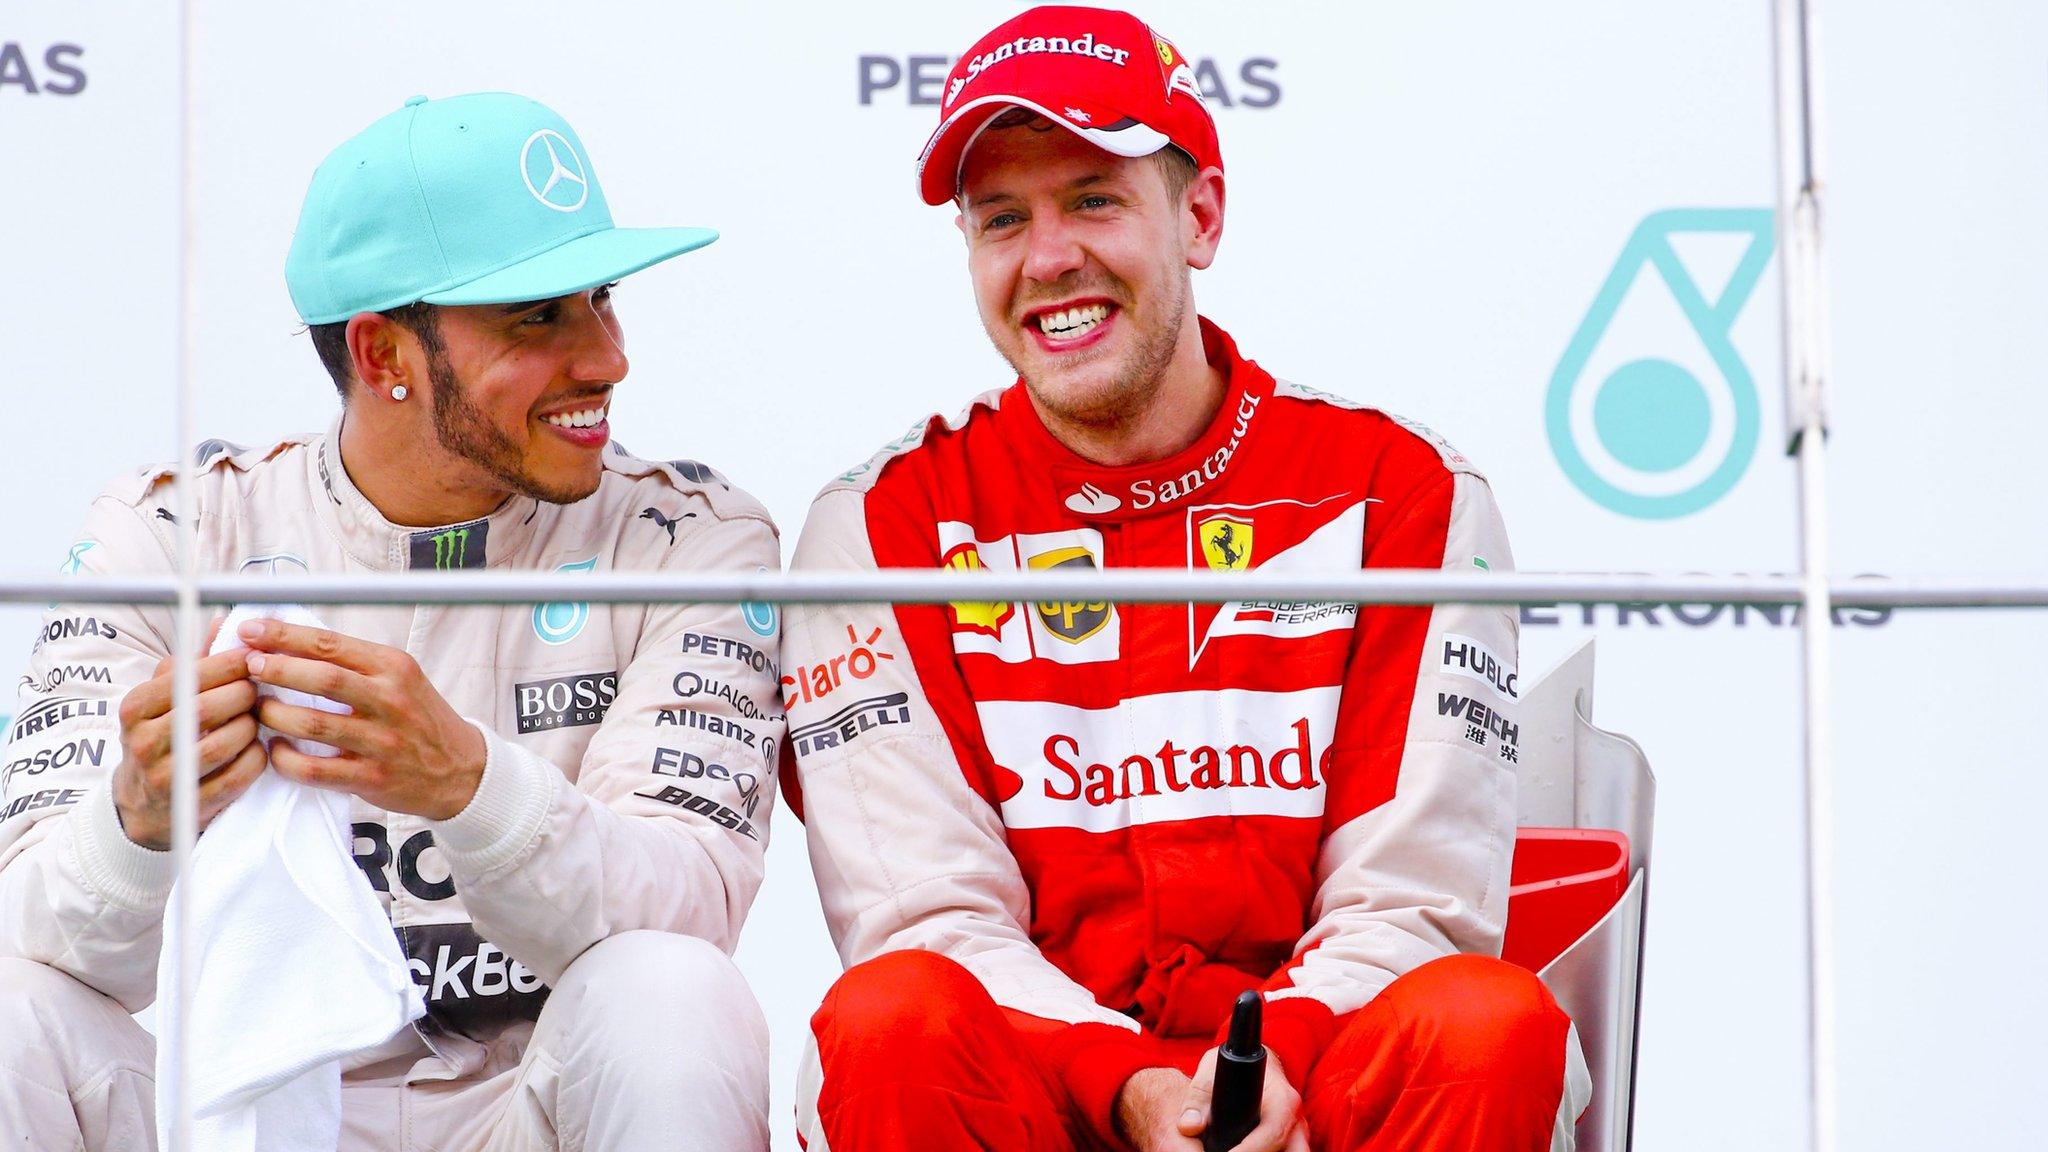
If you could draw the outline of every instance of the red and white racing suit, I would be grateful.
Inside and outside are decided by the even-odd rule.
[[[1246,988],[1266,993],[1265,1041],[1303,1097],[1317,1148],[1565,1148],[1589,1088],[1570,1022],[1531,974],[1499,962],[1516,813],[1516,619],[1511,608],[1247,602],[1195,606],[1062,602],[806,608],[788,614],[782,680],[802,805],[825,915],[849,970],[813,1021],[817,1053],[799,1090],[800,1129],[810,1147],[1121,1147],[1111,1115],[1119,1086],[1145,1066],[1192,1068]],[[1489,487],[1472,465],[1426,429],[1272,377],[1203,320],[1205,351],[1229,382],[1213,426],[1182,453],[1155,463],[1107,469],[1073,456],[1046,432],[1021,383],[979,399],[956,422],[930,421],[828,486],[814,503],[796,555],[796,568],[1052,569],[1153,567],[1310,573],[1364,567],[1507,570],[1512,557]]]

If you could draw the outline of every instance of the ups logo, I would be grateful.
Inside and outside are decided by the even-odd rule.
[[[1101,631],[1111,620],[1114,608],[1108,601],[1043,601],[1033,605],[1039,621],[1051,634],[1068,643],[1078,644]],[[1027,565],[1034,570],[1077,568],[1093,570],[1097,567],[1093,554],[1087,548],[1075,546],[1061,548],[1031,557]]]

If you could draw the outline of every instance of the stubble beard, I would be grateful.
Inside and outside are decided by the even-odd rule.
[[[1034,379],[1020,362],[1021,356],[1011,358],[1012,367],[1018,371],[1034,401],[1042,410],[1067,423],[1106,430],[1129,424],[1150,410],[1163,384],[1189,307],[1189,285],[1186,276],[1169,277],[1172,294],[1161,323],[1148,328],[1134,323],[1137,340],[1125,362],[1118,367],[1107,383],[1082,395],[1073,395]],[[1136,321],[1131,309],[1123,309],[1120,319]]]
[[[429,348],[429,375],[432,386],[432,417],[436,439],[442,448],[469,462],[515,493],[548,503],[572,504],[592,494],[596,488],[571,481],[570,486],[551,487],[523,469],[523,451],[518,442],[494,425],[470,397],[467,386],[460,380],[443,350]]]

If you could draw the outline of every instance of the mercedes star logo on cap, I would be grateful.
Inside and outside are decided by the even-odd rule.
[[[529,136],[522,150],[521,169],[527,188],[541,204],[560,212],[574,212],[581,208],[589,196],[588,182],[581,159],[571,144],[559,133],[551,129],[542,129]]]

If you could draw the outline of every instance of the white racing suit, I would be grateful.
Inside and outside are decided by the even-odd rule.
[[[759,885],[783,722],[777,691],[778,615],[770,605],[612,605],[566,602],[534,606],[319,606],[331,629],[409,652],[452,706],[486,733],[489,762],[474,801],[445,822],[354,804],[354,854],[385,906],[429,1007],[424,1020],[347,1063],[343,1148],[634,1147],[635,1133],[690,1118],[675,1147],[766,1148],[766,1031],[757,1005],[728,958]],[[172,610],[159,607],[61,605],[46,614],[0,759],[0,1132],[38,1148],[149,1146],[149,1038],[125,1016],[152,1001],[171,858],[125,838],[107,786],[122,755],[119,703],[172,650]],[[754,570],[779,563],[776,532],[762,506],[699,463],[641,461],[610,445],[598,492],[569,506],[516,497],[482,520],[418,530],[389,524],[350,482],[338,456],[338,427],[255,451],[209,441],[197,500],[202,570],[276,575],[494,567],[552,572]],[[168,467],[120,479],[97,498],[64,570],[129,575],[173,572],[176,534]]]

